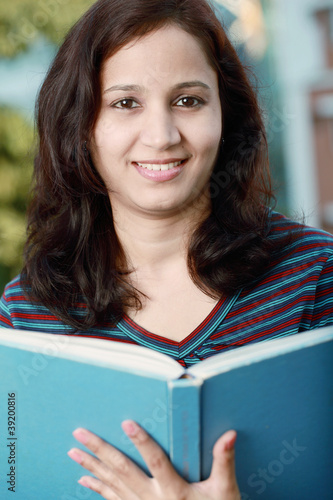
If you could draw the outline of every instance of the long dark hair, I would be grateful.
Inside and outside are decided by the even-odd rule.
[[[188,269],[193,282],[210,297],[218,298],[224,294],[230,294],[247,285],[267,267],[272,249],[268,234],[267,204],[271,194],[268,170],[267,147],[264,127],[256,97],[243,66],[210,5],[203,0],[98,0],[70,31],[53,62],[40,92],[36,107],[39,136],[39,147],[35,162],[33,197],[28,212],[28,237],[25,249],[25,263],[22,273],[22,281],[31,300],[41,302],[66,323],[77,329],[84,329],[120,317],[126,307],[141,307],[140,294],[126,279],[130,272],[123,250],[114,230],[111,207],[107,191],[84,146],[91,136],[100,107],[100,75],[103,62],[135,37],[142,36],[168,23],[173,23],[198,39],[219,79],[220,96],[223,113],[223,142],[210,182],[211,214],[195,230],[188,248]],[[72,312],[78,302],[85,304],[86,313],[80,319]]]

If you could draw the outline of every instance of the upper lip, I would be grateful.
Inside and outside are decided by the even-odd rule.
[[[136,161],[133,163],[146,164],[166,164],[178,162],[187,160],[189,158],[169,158],[167,159],[162,159],[164,160],[158,159],[146,160],[140,161]]]

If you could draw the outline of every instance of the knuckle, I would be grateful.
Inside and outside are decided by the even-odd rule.
[[[120,474],[128,474],[129,470],[129,463],[127,458],[123,455],[119,453],[116,453],[112,461],[112,466],[115,471],[116,472]]]
[[[144,430],[140,429],[140,430],[136,436],[133,440],[134,443],[139,445],[148,443],[150,441],[150,437],[149,436]]]
[[[149,462],[150,466],[156,470],[161,469],[163,466],[165,461],[163,455],[159,454],[160,453],[156,453],[152,455]]]
[[[94,457],[90,455],[86,455],[81,463],[82,466],[88,470],[93,473],[99,469],[100,464],[99,460]]]
[[[108,474],[109,470],[105,464],[97,459],[95,459],[91,462],[91,466],[89,469],[93,474],[100,478],[102,478],[106,476]]]
[[[104,443],[100,438],[96,438],[96,440],[93,440],[90,445],[90,449],[94,454],[98,455],[101,451],[103,448]]]
[[[112,488],[115,492],[120,491],[122,483],[121,482],[109,469],[105,477],[106,484],[107,482],[108,487]]]

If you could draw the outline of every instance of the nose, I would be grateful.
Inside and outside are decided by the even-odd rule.
[[[156,107],[155,109],[146,111],[142,125],[140,136],[141,141],[144,145],[154,149],[162,151],[180,143],[181,139],[181,135],[179,129],[176,124],[174,116],[172,116],[172,110],[166,109],[161,109],[161,107]]]

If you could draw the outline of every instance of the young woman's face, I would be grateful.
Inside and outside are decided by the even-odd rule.
[[[166,215],[192,205],[201,197],[208,200],[206,189],[218,152],[222,130],[222,121],[217,74],[208,63],[205,53],[195,38],[176,26],[166,26],[125,46],[105,62],[101,76],[102,86],[102,105],[89,147],[93,160],[109,191],[112,208],[116,210],[130,210],[150,216]]]

